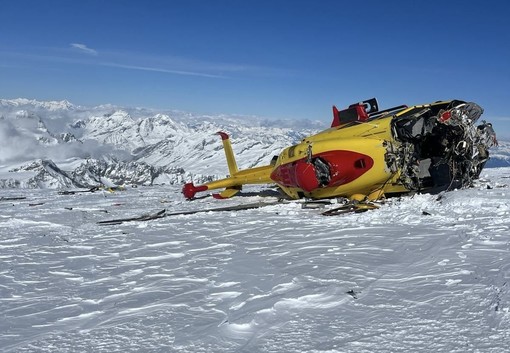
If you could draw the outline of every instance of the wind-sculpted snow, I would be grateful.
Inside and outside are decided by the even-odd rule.
[[[97,180],[106,180],[112,183],[126,183],[140,185],[188,181],[192,179],[198,182],[225,176],[228,172],[221,141],[215,133],[221,130],[231,134],[233,146],[240,168],[268,164],[273,156],[317,129],[319,125],[315,122],[271,122],[257,117],[213,116],[195,115],[176,111],[162,112],[136,108],[132,109],[116,107],[108,105],[89,108],[76,106],[66,101],[58,102],[41,102],[24,99],[11,100],[0,100],[0,187],[41,187],[68,188],[70,176],[71,186],[82,187],[89,181],[88,187],[97,186]],[[27,170],[37,163],[44,169],[46,165],[38,162],[45,159],[64,172],[60,177],[54,174],[55,168],[28,177],[21,175],[21,179],[14,175],[15,171]],[[81,178],[80,170],[90,169],[91,164],[95,164],[96,175],[88,174],[88,178]],[[103,172],[114,169],[126,177],[112,179],[111,175]],[[137,170],[141,175],[132,175]],[[110,165],[106,168],[102,167],[106,163]]]
[[[249,211],[213,212],[167,217],[152,221],[100,226],[96,222],[166,209],[171,212],[277,200],[272,196],[258,196],[246,190],[243,196],[221,201],[205,198],[189,202],[182,199],[178,186],[129,188],[121,192],[102,192],[61,195],[54,190],[3,190],[0,205],[0,345],[2,352],[388,352],[505,352],[510,344],[510,207],[510,168],[487,169],[474,188],[437,195],[418,195],[389,200],[378,209],[362,213],[330,217],[320,216],[320,210],[303,209],[298,201],[276,204]]]

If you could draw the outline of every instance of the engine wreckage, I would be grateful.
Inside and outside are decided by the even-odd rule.
[[[496,136],[491,124],[484,121],[479,125],[474,126],[484,110],[475,103],[466,103],[454,100],[448,103],[438,103],[425,107],[416,107],[400,115],[392,122],[395,139],[401,144],[392,144],[397,148],[387,154],[388,165],[394,171],[400,170],[399,182],[408,190],[418,191],[433,188],[457,188],[471,186],[473,180],[478,178],[485,164],[489,158],[489,148],[498,144]]]

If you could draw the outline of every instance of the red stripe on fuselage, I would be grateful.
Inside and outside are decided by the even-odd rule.
[[[299,188],[307,192],[310,192],[320,187],[334,187],[346,184],[355,180],[372,168],[374,164],[374,160],[370,156],[352,151],[338,150],[320,153],[312,156],[312,161],[317,158],[327,163],[329,170],[329,180],[327,185],[320,185],[316,172],[316,166],[311,162],[304,158],[278,166],[271,174],[271,179],[283,186]]]

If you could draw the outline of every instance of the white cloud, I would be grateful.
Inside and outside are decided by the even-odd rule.
[[[501,116],[499,117],[490,118],[487,120],[492,121],[501,121],[506,122],[510,121],[510,116],[508,117]]]
[[[149,71],[174,74],[180,75],[195,76],[214,78],[224,78],[224,76],[220,75],[211,74],[200,72],[177,70],[168,69],[155,67],[142,66],[134,65],[129,65],[114,63],[102,63],[101,65],[120,68],[135,70]]]
[[[36,53],[18,52],[8,52],[0,50],[0,56],[6,56],[12,59],[18,59],[13,66],[29,59],[31,68],[33,60],[73,64],[105,66],[129,70],[134,70],[150,72],[156,72],[175,75],[201,77],[217,79],[228,79],[241,76],[248,77],[282,77],[295,76],[296,73],[288,69],[260,66],[248,64],[240,64],[225,62],[216,62],[187,57],[167,55],[155,55],[136,52],[110,51],[103,48],[100,53],[96,50],[82,43],[70,43],[68,48],[45,48],[46,52],[40,50]],[[84,55],[69,55],[71,51]],[[0,63],[1,67],[6,64]]]
[[[70,43],[71,47],[79,50],[84,53],[91,55],[97,56],[98,54],[99,53],[95,50],[88,47],[84,44],[76,43]]]
[[[37,133],[33,132],[34,125],[35,121],[31,120],[17,119],[14,124],[10,120],[4,119],[0,119],[0,163],[8,163],[13,164],[20,163],[36,159],[51,159],[57,161],[64,160],[73,157],[90,158],[88,157],[100,159],[106,155],[113,155],[122,160],[130,160],[130,154],[124,151],[116,151],[112,145],[102,145],[98,142],[93,140],[88,140],[81,142],[76,141],[63,144],[51,144],[47,145],[43,144],[37,140]]]
[[[34,139],[19,133],[17,129],[10,121],[4,120],[0,120],[0,162],[23,160],[27,160],[34,156],[34,152],[40,151],[39,147]]]

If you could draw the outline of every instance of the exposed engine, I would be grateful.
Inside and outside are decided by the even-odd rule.
[[[389,151],[386,159],[389,167],[393,170],[401,169],[399,180],[408,190],[418,190],[425,188],[450,189],[471,186],[473,180],[477,178],[489,157],[488,149],[497,144],[496,136],[491,124],[484,121],[479,125],[474,125],[484,111],[478,104],[459,101],[452,101],[444,105],[433,105],[425,107],[416,107],[394,119],[392,123],[392,131],[397,144],[389,147]]]

